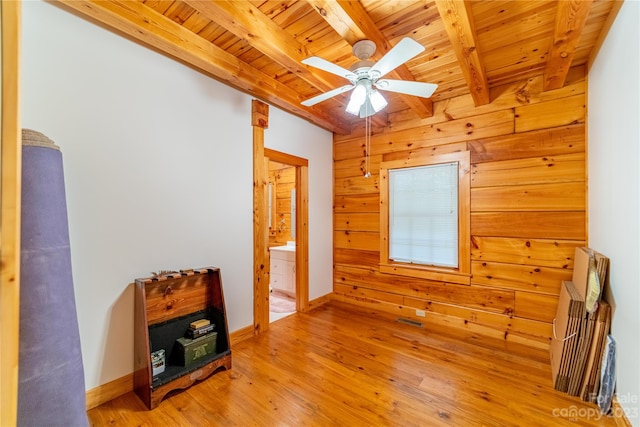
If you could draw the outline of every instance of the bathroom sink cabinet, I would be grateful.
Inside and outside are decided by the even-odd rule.
[[[270,248],[270,284],[273,289],[283,292],[295,298],[296,270],[296,254],[295,250],[287,246],[282,247],[274,247]]]
[[[176,272],[165,273],[149,278],[136,279],[134,327],[134,390],[149,409],[155,408],[168,392],[186,388],[218,371],[231,368],[231,352],[220,270],[214,267],[201,268]],[[181,362],[180,347],[176,342],[178,338],[184,337],[190,323],[202,319],[207,319],[216,326],[215,351],[186,366]],[[154,371],[151,360],[151,353],[164,349],[165,355],[164,371],[153,375]]]

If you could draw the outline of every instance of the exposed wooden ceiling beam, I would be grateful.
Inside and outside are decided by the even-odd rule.
[[[453,48],[456,54],[471,95],[476,106],[490,104],[489,88],[484,65],[477,48],[477,41],[469,2],[460,0],[435,0],[440,15]]]
[[[369,38],[366,33],[367,30],[371,30],[371,28],[362,28],[367,22],[356,24],[353,19],[337,1],[333,0],[308,0],[308,2],[333,29],[346,41],[351,45],[360,40]]]
[[[187,4],[209,19],[236,36],[250,43],[253,48],[261,52],[306,82],[324,91],[330,90],[339,85],[345,85],[344,81],[338,77],[331,80],[327,80],[311,72],[301,61],[313,55],[307,48],[268,17],[259,9],[250,2],[245,1],[221,0],[212,1],[192,0],[182,0]]]
[[[335,133],[349,134],[351,126],[349,121],[326,113],[318,108],[301,108],[299,94],[290,88],[247,64],[143,4],[138,2],[123,0],[104,1],[84,0],[61,0],[54,3],[119,32],[133,39],[183,62],[229,85],[292,113]]]
[[[392,48],[390,42],[378,28],[367,13],[360,2],[355,1],[331,0],[307,0],[314,8],[336,32],[342,36],[348,43],[352,45],[361,40],[368,39],[374,42],[377,48],[373,58],[380,58]],[[433,104],[431,99],[398,94],[405,103],[422,118],[433,116]],[[416,80],[406,65],[401,65],[387,75],[391,78],[414,81]]]
[[[568,0],[564,1],[558,1],[552,42],[544,73],[544,91],[561,88],[564,84],[566,77],[571,66],[573,56],[590,11],[593,0]]]

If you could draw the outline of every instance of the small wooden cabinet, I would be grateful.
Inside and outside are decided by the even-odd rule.
[[[270,247],[270,284],[273,290],[279,290],[295,298],[296,268],[296,251],[289,246]]]
[[[148,278],[136,279],[134,349],[134,390],[149,409],[155,408],[168,392],[186,388],[220,370],[231,368],[231,353],[220,269],[212,267],[201,269],[183,270],[177,273],[171,272]],[[179,363],[178,347],[175,340],[184,336],[191,322],[201,319],[208,319],[215,324],[216,338],[216,351],[187,367]],[[165,371],[155,376],[152,375],[151,353],[162,349],[165,351]]]

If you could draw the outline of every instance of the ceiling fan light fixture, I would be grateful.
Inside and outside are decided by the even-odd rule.
[[[357,86],[353,91],[346,109],[347,112],[354,115],[358,115],[360,111],[360,108],[365,101],[367,96],[367,89],[365,84],[358,82]]]
[[[374,89],[370,91],[369,98],[373,109],[376,113],[382,110],[388,104],[384,97],[376,90]]]
[[[374,114],[375,114],[375,112],[372,107],[370,98],[367,98],[360,108],[359,115],[360,118],[366,118]]]

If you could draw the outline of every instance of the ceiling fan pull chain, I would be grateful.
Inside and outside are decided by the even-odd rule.
[[[368,179],[371,175],[370,170],[370,149],[371,127],[371,118],[369,110],[369,102],[366,102],[365,105],[365,166],[366,172],[364,177]]]

